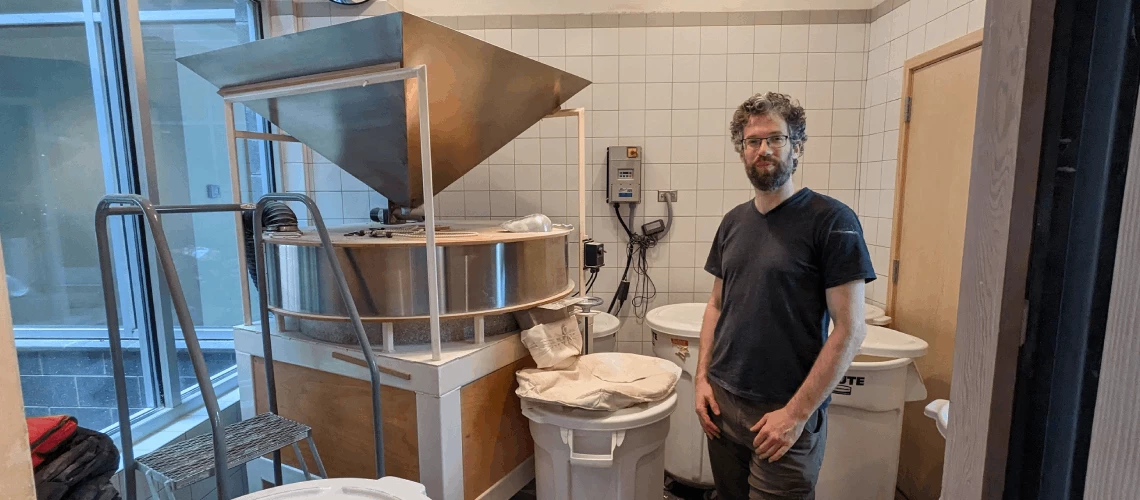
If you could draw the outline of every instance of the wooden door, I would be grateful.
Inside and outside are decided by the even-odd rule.
[[[904,106],[901,129],[894,228],[892,281],[888,299],[893,328],[924,339],[931,345],[926,356],[915,360],[929,393],[926,400],[906,404],[898,487],[910,500],[939,499],[945,443],[933,421],[923,415],[924,404],[933,399],[949,399],[973,139],[981,54],[981,32],[977,32],[911,59],[904,69]],[[910,116],[907,122],[905,104],[909,97]]]

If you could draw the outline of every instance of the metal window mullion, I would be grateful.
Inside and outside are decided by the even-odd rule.
[[[120,172],[130,167],[117,161],[121,156],[115,154],[110,120],[111,108],[109,101],[108,82],[106,82],[99,35],[95,22],[94,0],[83,0],[84,23],[95,113],[97,122],[100,152],[106,194],[118,192],[121,188],[119,184]],[[124,224],[118,221],[112,227],[111,236],[113,257],[117,282],[121,284],[132,283],[127,262],[126,242],[128,237]],[[119,286],[118,291],[123,329],[136,334],[138,325],[133,291],[137,290],[137,286]]]
[[[17,26],[52,26],[85,24],[90,18],[102,18],[105,8],[95,11],[84,8],[84,12],[35,12],[8,14],[0,14],[0,27]],[[173,10],[151,10],[140,13],[140,22],[157,23],[231,21],[235,18],[233,9],[175,9]]]
[[[121,0],[105,7],[116,10],[122,30],[121,49],[124,82],[128,90],[130,122],[129,132],[134,139],[133,158],[138,178],[138,191],[156,205],[161,203],[158,169],[155,160],[152,128],[138,0]],[[174,344],[172,307],[166,281],[159,269],[154,244],[144,237],[147,264],[145,269],[149,286],[145,288],[152,313],[148,326],[154,327],[150,335],[140,335],[140,348],[144,367],[151,358],[157,361],[157,379],[162,389],[164,407],[171,408],[181,405],[181,393],[177,373],[177,352]]]
[[[122,27],[121,19],[111,19],[113,9],[101,4],[96,19],[102,38],[98,39],[102,57],[92,57],[92,63],[98,66],[98,74],[93,67],[93,83],[101,83],[102,93],[95,93],[96,109],[104,108],[106,122],[101,122],[101,138],[107,141],[104,160],[109,153],[113,170],[105,168],[105,177],[114,177],[114,183],[108,178],[106,187],[109,192],[135,192],[138,183],[132,154],[129,106],[124,97],[127,92],[124,83],[126,62],[120,51]],[[110,237],[113,244],[113,261],[115,266],[119,304],[123,314],[123,329],[131,330],[120,334],[138,339],[144,400],[145,407],[159,407],[162,402],[151,354],[154,350],[149,335],[147,280],[143,270],[144,257],[141,245],[143,235],[138,221],[118,218],[111,225]],[[88,37],[94,43],[94,33],[89,30]]]

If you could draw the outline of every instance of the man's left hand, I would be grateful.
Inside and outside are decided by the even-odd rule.
[[[770,462],[774,462],[780,459],[794,444],[799,438],[805,427],[807,419],[800,419],[796,417],[785,407],[766,414],[754,425],[749,429],[757,434],[753,442],[754,448],[760,459],[766,459]]]

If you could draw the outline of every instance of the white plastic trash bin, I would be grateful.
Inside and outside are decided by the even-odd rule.
[[[895,494],[900,447],[904,404],[909,401],[917,401],[926,398],[926,390],[912,359],[925,355],[928,346],[925,341],[904,333],[873,325],[867,325],[867,336],[858,354],[886,359],[876,361],[855,361],[833,393],[828,412],[828,427],[824,459],[817,486],[817,497],[821,500],[857,499],[864,500],[894,499]]]
[[[431,500],[426,494],[426,488],[419,483],[395,477],[385,477],[380,479],[340,478],[309,481],[294,483],[252,493],[240,497],[235,500],[290,500],[295,499],[318,500]]]
[[[594,315],[590,330],[591,337],[593,338],[593,353],[608,352],[616,352],[616,334],[620,328],[621,324],[619,319],[613,315],[603,312]]]
[[[530,421],[530,428],[535,444],[536,497],[545,500],[595,500],[600,499],[657,500],[661,499],[664,474],[664,443],[670,427],[669,417],[677,406],[678,396],[675,392],[666,399],[611,412],[582,409],[523,400],[522,412]]]
[[[887,327],[891,323],[891,318],[885,314],[884,309],[871,304],[865,304],[865,322],[873,325]]]
[[[940,435],[945,438],[947,433],[949,413],[949,401],[944,399],[938,399],[928,403],[924,410],[924,414],[928,417],[935,420]]]
[[[694,381],[699,355],[699,334],[706,303],[684,303],[664,306],[650,310],[645,319],[652,332],[653,353],[656,357],[673,361],[683,369],[676,390],[683,408],[673,413],[671,428],[666,444],[665,468],[677,481],[694,486],[702,487],[713,486],[713,478],[708,456],[707,442],[697,416],[692,407],[695,397]]]

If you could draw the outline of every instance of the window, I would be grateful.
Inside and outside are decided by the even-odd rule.
[[[0,173],[0,234],[16,331],[19,362],[27,415],[72,414],[87,428],[114,430],[117,420],[103,297],[93,224],[96,204],[107,193],[139,193],[165,204],[227,203],[231,199],[229,167],[221,100],[213,87],[175,62],[178,57],[243,43],[260,36],[256,5],[246,0],[148,0],[120,2],[118,9],[106,0],[12,0],[0,5],[0,131]],[[159,283],[149,240],[136,218],[111,217],[110,223],[130,404],[135,421],[158,425],[201,404],[192,368],[164,286]],[[231,328],[242,321],[234,215],[226,213],[162,217],[216,389],[232,388],[234,357]],[[242,199],[249,201],[272,189],[269,148],[248,140],[240,152]],[[236,118],[240,129],[265,130],[266,124],[247,110]],[[133,16],[119,9],[140,9]],[[136,426],[136,436],[147,430]]]

